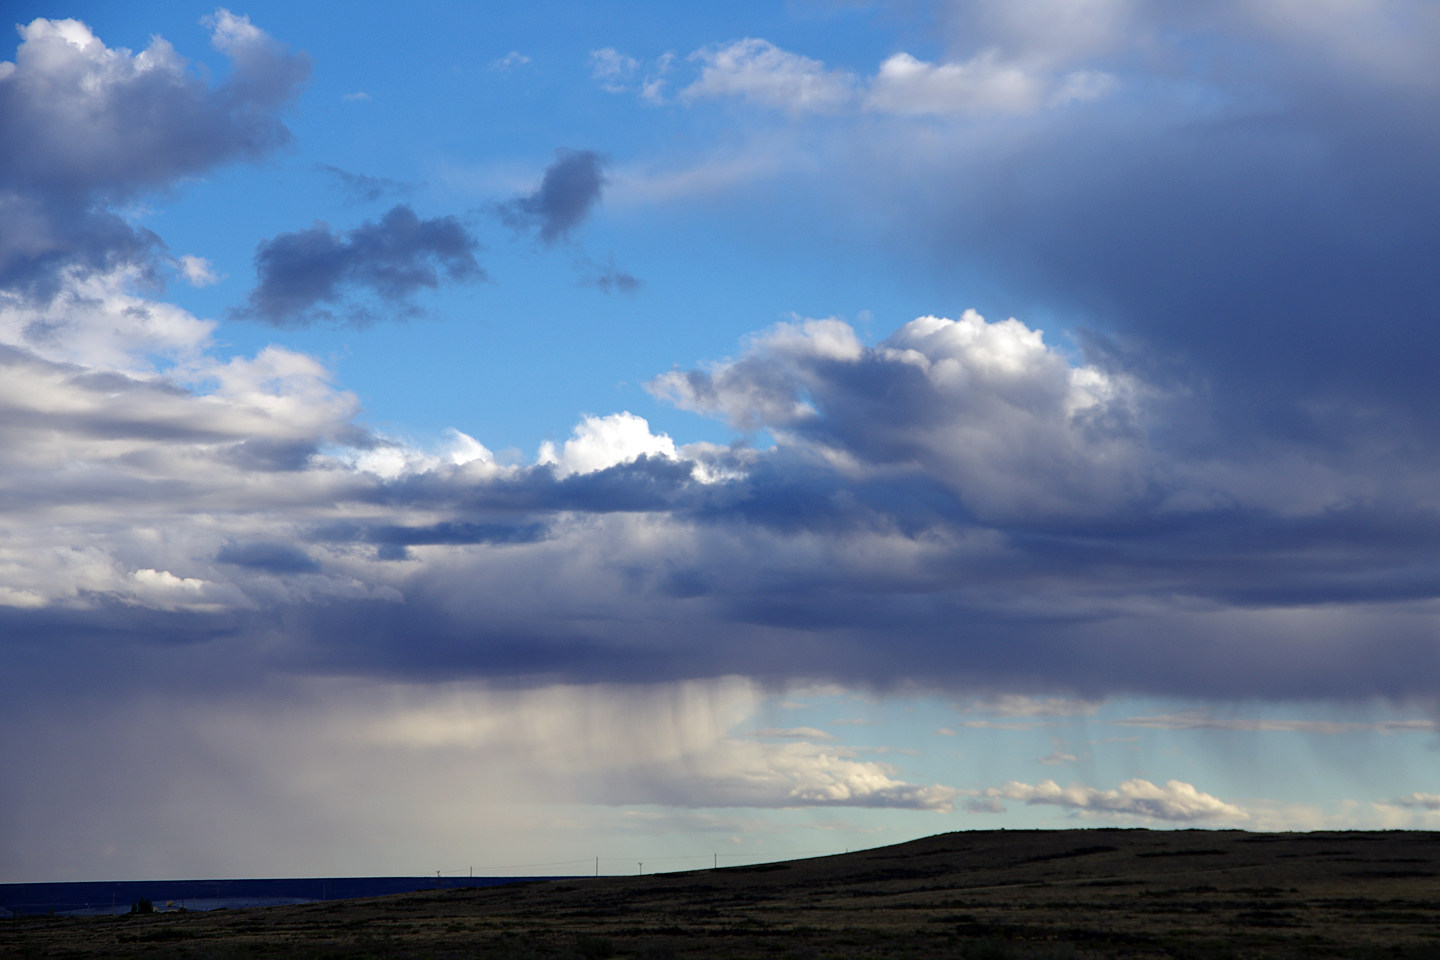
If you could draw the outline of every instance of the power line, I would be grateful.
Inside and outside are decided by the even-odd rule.
[[[635,863],[640,862],[638,857],[598,857],[572,860],[488,866],[480,868],[482,876],[494,876],[490,871],[537,868],[541,867],[568,866],[594,863],[597,877],[603,863]],[[778,856],[772,853],[712,853],[712,868],[718,868],[718,858],[723,855],[728,859],[771,860],[775,862],[810,857],[837,855],[838,851],[830,850],[788,852]],[[647,856],[644,862],[669,862],[691,860],[703,861],[704,854],[693,855]],[[466,868],[449,868],[436,872],[453,875],[467,873],[473,879],[475,870],[474,866]]]

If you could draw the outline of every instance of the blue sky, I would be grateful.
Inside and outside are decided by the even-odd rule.
[[[613,868],[835,852],[949,830],[1104,825],[1270,829],[1431,827],[1440,822],[1437,725],[1436,317],[1438,13],[1423,0],[1172,5],[1154,0],[959,0],[920,4],[797,2],[766,4],[296,5],[20,4],[14,46],[0,48],[0,604],[1,679],[0,880],[526,871],[601,856]]]

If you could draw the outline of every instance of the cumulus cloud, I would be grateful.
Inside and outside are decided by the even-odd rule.
[[[22,41],[12,62],[0,68],[0,286],[46,300],[60,289],[62,276],[69,270],[109,272],[126,267],[152,268],[164,245],[154,233],[126,222],[114,210],[115,206],[232,160],[256,160],[289,140],[289,132],[276,116],[307,80],[311,61],[304,55],[290,52],[244,18],[222,9],[208,19],[213,46],[232,61],[226,80],[209,86],[165,40],[157,36],[141,53],[109,48],[80,21],[37,19],[19,28]]]
[[[1073,367],[1044,343],[1042,335],[1013,319],[991,324],[970,310],[957,321],[927,316],[911,322],[875,347],[862,347],[850,326],[834,319],[782,324],[752,341],[744,358],[705,370],[675,371],[651,382],[651,391],[679,407],[720,417],[739,430],[767,429],[790,444],[801,445],[859,477],[881,470],[917,470],[954,489],[971,509],[986,517],[1015,513],[1104,511],[1144,494],[1147,447],[1135,410],[1136,385],[1093,367]]]
[[[827,70],[821,62],[783,50],[762,39],[747,38],[732,43],[706,48],[692,54],[691,59],[701,64],[700,76],[679,94],[682,101],[721,96],[736,96],[761,105],[797,111],[829,111],[844,105],[853,97],[854,79],[843,73]]]
[[[549,440],[542,444],[537,462],[543,465],[552,465],[559,476],[593,472],[633,461],[642,456],[651,456],[674,460],[677,456],[674,442],[666,435],[651,435],[647,421],[626,411],[602,417],[587,416],[574,430],[572,438],[566,441],[559,453]]]
[[[317,322],[346,323],[363,326],[383,317],[410,317],[420,313],[409,298],[421,289],[438,289],[442,278],[452,282],[472,282],[486,277],[474,255],[479,243],[453,215],[421,220],[408,205],[396,205],[378,221],[367,221],[349,231],[337,232],[321,221],[309,229],[281,234],[258,245],[254,259],[260,283],[250,292],[246,305],[232,312],[236,318],[257,320],[276,326],[304,326]],[[353,298],[355,293],[364,291],[379,299],[378,307]]]
[[[532,193],[498,205],[496,210],[502,221],[518,233],[526,234],[534,232],[543,243],[549,245],[568,238],[571,232],[583,222],[600,199],[606,180],[603,170],[604,162],[600,154],[587,150],[560,150],[556,160],[546,170],[538,188]]]
[[[1002,812],[1001,799],[1024,801],[1028,805],[1053,805],[1083,813],[1109,813],[1170,822],[1193,822],[1209,820],[1246,820],[1248,816],[1246,810],[1198,790],[1194,785],[1171,779],[1162,787],[1137,777],[1124,782],[1115,790],[1104,791],[1077,784],[1063,788],[1049,779],[1034,786],[1014,781],[983,791],[970,808],[973,812]]]

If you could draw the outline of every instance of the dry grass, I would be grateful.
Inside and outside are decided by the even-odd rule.
[[[760,866],[639,877],[572,880],[247,910],[125,918],[28,919],[0,926],[0,956],[191,958],[494,958],[498,960],[749,958],[800,960],[841,957],[983,960],[1085,960],[1103,957],[1168,957],[1184,960],[1339,958],[1346,960],[1440,960],[1440,834],[1418,832],[1275,834],[1216,831],[1075,830],[962,832],[851,854]]]

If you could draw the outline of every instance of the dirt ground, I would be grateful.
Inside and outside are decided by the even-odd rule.
[[[759,960],[819,960],[830,957],[986,960],[1085,960],[1089,958],[1172,957],[1181,960],[1245,960],[1249,958],[1345,958],[1349,960],[1440,960],[1440,834],[1414,831],[1265,834],[1230,831],[1101,830],[956,832],[863,852],[767,865],[633,877],[556,881],[245,910],[87,918],[28,918],[0,923],[0,957],[135,957],[150,960],[229,958],[495,958],[501,960],[752,958]]]

